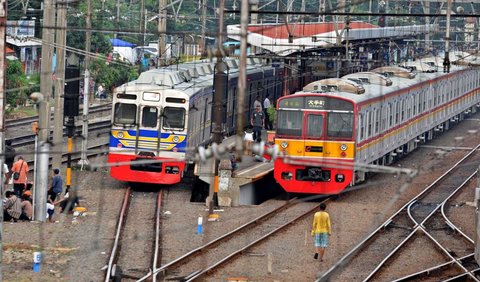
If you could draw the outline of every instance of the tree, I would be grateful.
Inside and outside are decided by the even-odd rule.
[[[7,104],[13,107],[24,104],[28,98],[29,90],[29,81],[27,77],[24,73],[22,63],[18,60],[11,60],[7,62],[6,85],[6,100]]]

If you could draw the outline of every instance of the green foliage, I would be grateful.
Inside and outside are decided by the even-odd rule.
[[[25,104],[26,100],[28,99],[29,89],[29,80],[23,72],[23,66],[19,60],[13,60],[7,62],[6,79],[6,103],[12,107]]]
[[[100,58],[92,61],[90,66],[90,70],[96,82],[103,85],[107,91],[124,83],[135,79],[139,76],[135,66],[131,66],[123,64],[120,64],[113,62],[109,64],[106,64],[104,59]]]
[[[271,106],[267,109],[268,116],[271,123],[274,124],[276,121],[276,111],[275,107]]]

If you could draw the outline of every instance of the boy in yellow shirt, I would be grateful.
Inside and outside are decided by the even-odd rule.
[[[316,248],[316,251],[314,255],[314,259],[320,258],[320,261],[323,261],[323,257],[325,252],[325,250],[328,246],[328,238],[331,234],[331,226],[329,214],[325,211],[326,207],[325,203],[321,203],[319,207],[320,211],[315,213],[314,216],[312,227],[311,235],[314,236],[314,244]]]

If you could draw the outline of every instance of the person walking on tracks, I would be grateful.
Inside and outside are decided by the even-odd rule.
[[[321,203],[319,207],[320,211],[316,212],[314,216],[312,227],[311,235],[314,236],[314,243],[316,250],[314,255],[314,259],[320,259],[320,261],[323,261],[325,251],[328,246],[328,240],[331,233],[331,225],[330,218],[329,214],[325,211],[326,209],[326,203]]]

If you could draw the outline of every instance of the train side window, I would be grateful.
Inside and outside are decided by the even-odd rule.
[[[368,137],[372,136],[372,128],[373,116],[373,112],[369,111],[367,113],[367,132],[366,136]]]
[[[375,123],[375,134],[378,134],[379,130],[380,118],[380,109],[377,108],[375,111],[375,119],[374,117]]]
[[[142,109],[142,126],[145,127],[153,127],[153,128],[157,126],[157,122],[158,110],[156,107],[152,107],[146,106]]]
[[[185,110],[184,108],[172,107],[165,107],[163,113],[162,118],[163,116],[163,128],[167,128],[184,129],[185,125]]]
[[[388,103],[388,121],[389,127],[392,127],[393,123],[393,113],[392,104],[390,103]]]
[[[400,121],[399,116],[400,118],[400,113],[401,101],[396,101],[396,105],[395,120],[395,124],[398,125]]]
[[[136,124],[136,117],[137,107],[135,104],[117,103],[115,105],[114,119],[114,123],[117,124],[133,125]]]
[[[360,113],[359,118],[359,124],[360,128],[359,133],[359,140],[364,140],[365,136],[365,129],[364,118],[364,114],[362,113]]]
[[[322,115],[318,115],[310,114],[307,119],[307,137],[313,138],[317,138],[322,136],[323,130],[323,117]]]

